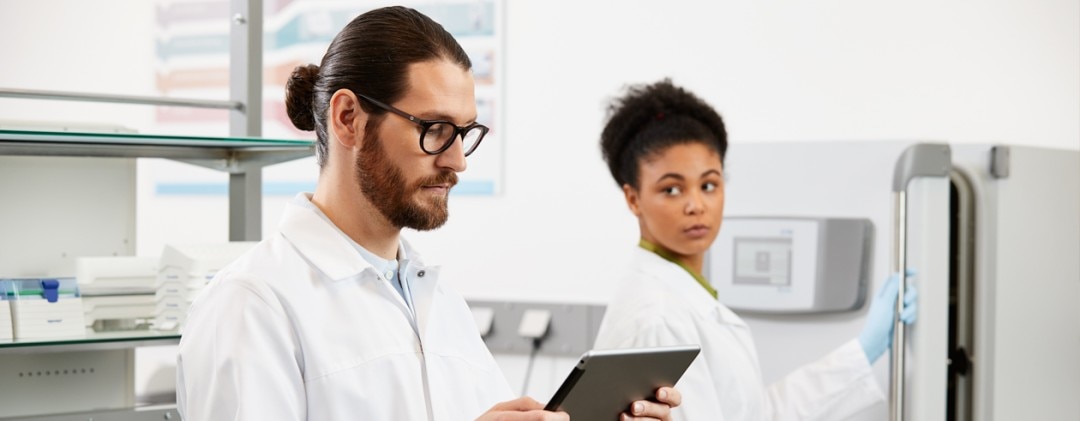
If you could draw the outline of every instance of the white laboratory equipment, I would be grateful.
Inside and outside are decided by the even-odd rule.
[[[235,260],[258,242],[235,242],[179,245],[167,244],[158,263],[157,288],[155,295],[156,309],[155,327],[160,330],[179,330],[186,319],[187,311],[199,292],[223,267]]]
[[[114,93],[40,91],[0,88],[0,97],[107,103],[150,104],[190,108],[217,108],[229,112],[229,138],[112,133],[51,128],[42,131],[0,130],[0,193],[17,205],[0,208],[0,233],[7,241],[0,242],[0,278],[70,277],[75,274],[75,259],[86,256],[130,256],[136,253],[136,158],[163,158],[220,171],[228,177],[228,239],[233,240],[258,240],[262,232],[262,169],[269,165],[312,156],[315,148],[307,141],[260,139],[262,119],[261,58],[263,27],[261,2],[239,0],[231,3],[229,15],[246,16],[242,25],[233,25],[228,36],[231,79],[229,101],[128,96]],[[33,419],[55,421],[78,419],[157,420],[179,418],[174,405],[148,406],[136,401],[136,349],[178,343],[177,332],[89,332],[84,339],[14,340],[0,346],[0,419]]]
[[[716,289],[721,302],[733,310],[772,313],[815,313],[857,310],[864,302],[873,229],[868,219],[834,218],[724,217],[722,228],[709,252],[707,277]]]
[[[86,327],[95,331],[115,331],[148,329],[156,316],[157,263],[159,259],[155,257],[110,256],[108,257],[84,257],[76,259],[76,277],[82,295]]]
[[[97,332],[143,330],[149,329],[156,316],[157,307],[154,294],[131,295],[89,296],[82,297],[86,328]]]
[[[11,313],[13,339],[74,338],[85,336],[85,328],[82,302],[75,278],[59,278],[55,279],[0,279],[0,287],[9,303]]]
[[[104,296],[127,295],[154,294],[156,287],[156,280],[159,257],[109,256],[107,257],[81,257],[76,259],[76,276],[82,296]]]
[[[75,277],[77,258],[85,256],[121,256],[135,254],[135,159],[119,158],[89,159],[69,156],[24,156],[38,150],[47,155],[53,146],[44,142],[13,145],[9,137],[0,133],[0,193],[34,206],[8,206],[0,210],[0,232],[6,238],[19,240],[0,242],[0,278],[18,279]],[[79,321],[77,335],[63,338],[15,339],[0,346],[0,419],[23,419],[51,413],[69,413],[100,408],[134,407],[135,347],[144,344],[176,343],[177,335],[140,335],[148,339],[129,341],[119,337],[86,333],[85,321]],[[85,310],[81,305],[77,310],[81,316]]]
[[[720,236],[710,253],[709,270],[732,278],[737,265],[734,237],[753,237],[763,226],[745,232],[744,221],[779,215],[794,221],[845,218],[869,220],[876,232],[867,250],[867,293],[875,293],[889,275],[904,266],[916,273],[905,282],[918,286],[919,312],[915,325],[898,329],[892,353],[873,367],[882,389],[888,391],[890,402],[857,415],[853,420],[987,421],[1025,419],[1080,419],[1080,374],[1078,330],[1080,281],[1080,152],[1004,145],[903,142],[805,142],[732,143],[725,160],[725,221]],[[738,311],[752,329],[765,382],[770,382],[858,335],[865,318],[865,306],[855,311],[820,314]],[[755,256],[765,252],[771,259],[787,251],[787,243],[750,242],[745,250]],[[771,286],[773,295],[758,295],[750,308],[785,306],[782,287]],[[762,283],[745,287],[785,282],[779,267],[746,271]],[[791,264],[798,264],[798,254],[821,255],[821,242],[802,248],[793,240]],[[799,281],[792,266],[792,286]]]

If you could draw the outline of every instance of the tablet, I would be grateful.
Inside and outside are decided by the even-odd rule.
[[[617,420],[620,413],[628,411],[632,402],[640,400],[654,400],[657,388],[673,386],[700,352],[700,347],[696,345],[667,347],[603,350],[594,350],[586,352],[546,406],[545,410],[567,412],[573,420]]]

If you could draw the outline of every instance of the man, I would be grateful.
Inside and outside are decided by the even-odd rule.
[[[439,268],[429,264],[399,236],[402,228],[434,229],[446,222],[448,193],[466,167],[465,159],[479,144],[488,129],[477,123],[471,63],[460,46],[440,25],[414,10],[394,7],[371,11],[354,19],[332,42],[320,66],[300,66],[294,72],[287,87],[288,115],[299,129],[316,131],[320,175],[315,193],[299,195],[284,211],[279,231],[218,274],[191,307],[178,356],[178,408],[189,420],[340,420],[566,420],[566,414],[541,411],[543,406],[529,398],[512,399],[510,388],[478,334],[465,300],[438,282]],[[640,401],[632,404],[635,419],[667,419],[670,406],[678,406],[681,396],[672,388],[662,388],[657,395],[658,402]]]

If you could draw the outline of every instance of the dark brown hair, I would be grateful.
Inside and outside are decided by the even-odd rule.
[[[286,85],[286,105],[288,116],[298,129],[317,132],[316,150],[319,167],[325,166],[328,154],[326,118],[330,99],[337,90],[345,89],[388,103],[396,102],[407,90],[408,65],[441,58],[460,65],[467,70],[471,69],[471,62],[462,47],[441,25],[414,9],[396,6],[372,10],[356,17],[342,29],[331,43],[319,67],[312,64],[296,67]],[[363,110],[372,115],[365,129],[370,131],[376,129],[385,111],[361,100]]]

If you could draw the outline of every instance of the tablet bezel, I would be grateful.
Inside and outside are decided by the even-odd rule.
[[[618,414],[627,410],[632,402],[640,400],[655,400],[654,393],[659,387],[671,387],[675,384],[700,353],[700,347],[696,345],[600,350],[592,350],[585,353],[545,407],[549,411],[564,410],[575,419],[602,419],[610,412],[613,420],[617,419]]]

